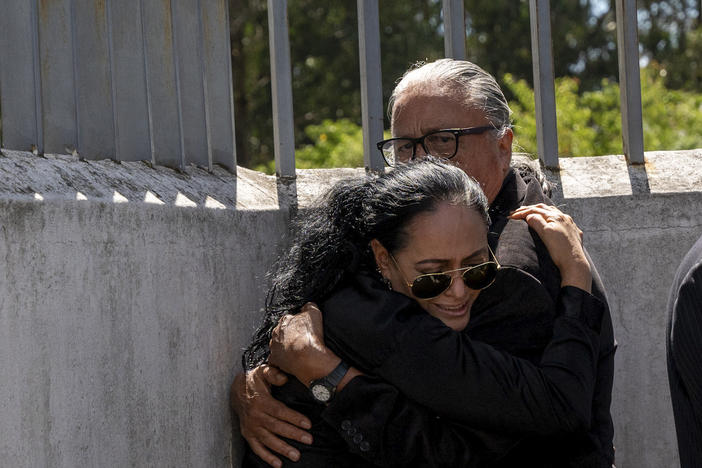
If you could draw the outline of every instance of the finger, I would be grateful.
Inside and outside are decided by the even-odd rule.
[[[284,356],[280,356],[283,354],[278,345],[279,343],[272,339],[269,343],[269,354],[267,358],[267,362],[271,367],[278,368],[284,367],[285,363],[284,360]],[[267,386],[269,382],[266,378],[262,376]]]
[[[539,213],[545,216],[553,216],[560,215],[563,213],[555,207],[544,205],[531,205],[529,206],[522,207],[512,213],[511,217],[523,217],[530,213]]]
[[[539,214],[545,217],[553,216],[555,213],[551,211],[544,207],[534,206],[529,206],[518,210],[512,213],[509,217],[513,219],[524,219],[530,214]]]
[[[262,372],[263,377],[266,382],[271,385],[280,386],[284,385],[288,379],[286,374],[277,368],[273,366],[268,365],[264,365]]]
[[[554,208],[554,206],[553,205],[549,205],[542,203],[537,204],[525,205],[524,205],[517,208],[515,211],[532,209],[533,208],[538,208],[545,209]]]
[[[540,213],[531,213],[525,216],[525,220],[530,227],[541,237],[548,224],[548,220]]]
[[[528,211],[533,210],[537,210],[545,212],[556,213],[562,214],[563,213],[557,206],[540,203],[535,205],[527,205],[517,208],[514,212]]]
[[[321,318],[321,311],[318,306],[314,303],[312,302],[308,302],[301,308],[301,312],[306,313],[314,317],[315,316],[320,316]]]
[[[312,425],[308,417],[290,408],[277,400],[271,398],[267,408],[266,408],[265,413],[278,420],[286,422],[304,429],[310,429]]]
[[[310,433],[284,421],[279,419],[275,419],[269,416],[266,419],[265,428],[271,433],[271,437],[276,437],[281,436],[308,445],[312,444],[313,439]],[[266,443],[269,448],[273,448],[274,447]],[[278,453],[285,454],[284,452],[280,452]]]
[[[292,317],[292,315],[288,314],[284,314],[286,315],[281,316],[275,328],[274,327],[274,331],[279,331],[287,326],[287,325]]]
[[[246,439],[253,452],[260,458],[271,466],[277,468],[282,468],[282,461],[265,448],[258,440],[254,439]]]
[[[315,327],[321,326],[323,322],[321,310],[313,303],[308,303],[301,309],[298,320],[303,321]]]
[[[320,341],[323,341],[323,320],[321,311],[316,304],[312,303],[308,303],[303,306],[302,312],[308,315],[310,322],[312,326],[312,330],[319,336]]]
[[[269,347],[273,342],[278,341],[278,340],[280,333],[280,328],[279,330],[280,325],[279,323],[271,332],[271,337],[269,341]]]
[[[296,449],[275,435],[269,432],[259,437],[261,443],[265,448],[285,457],[293,461],[298,461],[300,457],[300,452]]]

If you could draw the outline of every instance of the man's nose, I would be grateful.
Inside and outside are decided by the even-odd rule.
[[[414,148],[414,157],[416,158],[420,158],[424,157],[428,154],[425,150],[423,144],[420,142],[416,142]]]

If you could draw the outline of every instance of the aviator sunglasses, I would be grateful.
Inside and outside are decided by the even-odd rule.
[[[411,283],[407,280],[397,262],[392,254],[389,254],[398,269],[403,279],[415,297],[419,299],[431,299],[440,295],[452,286],[453,277],[452,273],[461,272],[461,276],[464,283],[468,288],[476,290],[481,290],[486,288],[494,282],[500,266],[491,249],[488,247],[489,253],[492,260],[480,264],[442,272],[424,274],[417,276]]]

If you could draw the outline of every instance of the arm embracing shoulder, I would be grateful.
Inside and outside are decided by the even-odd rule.
[[[325,333],[330,347],[340,350],[366,370],[393,384],[404,394],[437,414],[457,420],[477,428],[502,432],[543,435],[575,430],[589,425],[599,346],[599,330],[604,306],[602,302],[585,292],[573,287],[561,288],[553,336],[538,366],[500,351],[486,344],[472,341],[466,334],[453,331],[421,310],[415,303],[400,295],[371,290],[366,286],[362,290],[323,305],[325,312]],[[517,297],[515,303],[534,299],[535,290],[522,289],[524,297]]]

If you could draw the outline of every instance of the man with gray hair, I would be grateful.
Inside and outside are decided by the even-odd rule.
[[[543,243],[524,223],[510,219],[509,214],[520,206],[550,202],[544,193],[539,172],[515,170],[511,165],[513,135],[507,101],[493,77],[472,62],[443,59],[413,67],[399,81],[390,100],[392,138],[378,142],[378,148],[390,166],[430,154],[449,160],[479,182],[489,201],[491,224],[488,240],[500,263],[520,270],[530,279],[522,284],[511,284],[509,290],[489,288],[481,292],[473,307],[466,332],[471,339],[484,342],[518,357],[538,363],[552,334],[556,300],[560,286],[560,276]],[[564,466],[611,467],[614,459],[613,428],[610,411],[615,344],[608,310],[601,324],[600,348],[595,382],[582,382],[592,386],[592,401],[583,402],[589,409],[586,427],[554,426],[549,434],[530,427],[514,427],[510,429],[522,439],[500,462],[499,466]],[[281,462],[270,450],[297,460],[299,452],[278,436],[286,437],[290,443],[309,443],[311,436],[300,428],[310,428],[308,419],[271,398],[268,385],[281,385],[286,377],[272,368],[263,366],[238,375],[232,387],[232,405],[239,416],[242,433],[256,454],[275,467]],[[350,420],[366,435],[374,429],[362,423],[374,420],[367,415],[381,410],[373,407],[373,396],[355,386],[356,398],[342,398],[366,403],[343,407],[341,403],[332,400],[326,410],[325,422],[334,426]],[[443,397],[431,385],[443,368],[416,368],[408,361],[405,368],[397,371],[412,376],[412,384],[439,400]],[[371,328],[378,315],[368,310],[352,326]],[[593,266],[593,294],[605,301],[604,290]],[[460,384],[480,386],[480,382],[461,375],[451,375]],[[413,336],[418,348],[431,346],[431,337]],[[535,299],[529,302],[513,299],[529,295]],[[515,288],[527,291],[514,295]],[[497,402],[494,412],[501,411]],[[473,421],[460,421],[470,426]],[[457,401],[455,405],[471,404]]]

